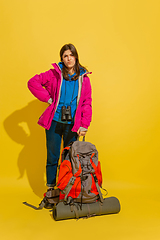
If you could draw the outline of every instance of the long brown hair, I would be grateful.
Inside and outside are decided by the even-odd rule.
[[[66,50],[70,50],[75,58],[76,60],[76,62],[74,66],[74,72],[76,73],[74,77],[71,79],[74,80],[78,79],[78,78],[80,74],[80,68],[82,68],[87,71],[88,71],[85,67],[80,64],[79,61],[78,53],[74,45],[70,43],[69,44],[65,44],[61,49],[60,52],[60,56],[63,66],[62,70],[63,76],[66,80],[69,80],[68,73],[68,69],[65,65],[62,60],[63,60],[62,58],[63,54]]]

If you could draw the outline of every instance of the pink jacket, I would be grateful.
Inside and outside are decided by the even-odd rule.
[[[49,71],[39,74],[41,75],[36,75],[28,81],[28,87],[32,94],[41,101],[46,102],[51,98],[53,99],[53,100],[52,104],[47,107],[47,108],[40,117],[38,123],[40,125],[46,129],[49,130],[50,127],[56,110],[59,102],[62,82],[63,79],[61,70],[58,65],[55,63],[51,65],[53,65],[54,69],[50,69]],[[86,73],[81,76],[80,76],[78,80],[79,82],[79,88],[77,100],[77,108],[74,121],[74,125],[72,129],[73,132],[77,132],[80,127],[88,128],[90,124],[92,116],[92,105],[91,90],[91,86],[89,78],[87,75],[89,73]]]

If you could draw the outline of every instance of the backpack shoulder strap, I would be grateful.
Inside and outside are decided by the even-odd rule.
[[[93,174],[94,179],[97,189],[97,190],[99,194],[101,204],[102,202],[103,204],[103,198],[100,188],[98,184],[98,180],[95,174]]]
[[[103,204],[103,198],[98,182],[98,180],[95,174],[93,174],[94,179],[97,189],[97,190],[99,194],[101,204],[102,202]],[[91,164],[94,170],[96,171],[96,167],[93,161],[92,162],[92,157],[93,157],[95,153],[93,153],[90,159]]]

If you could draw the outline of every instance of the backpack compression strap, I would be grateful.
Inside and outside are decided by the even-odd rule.
[[[65,189],[66,191],[64,199],[64,202],[67,202],[67,197],[75,181],[76,177],[72,176],[72,177],[67,185]]]

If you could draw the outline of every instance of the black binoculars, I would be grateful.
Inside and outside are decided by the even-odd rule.
[[[71,106],[68,106],[67,108],[64,106],[62,106],[61,112],[62,110],[61,121],[72,121],[71,110]]]

